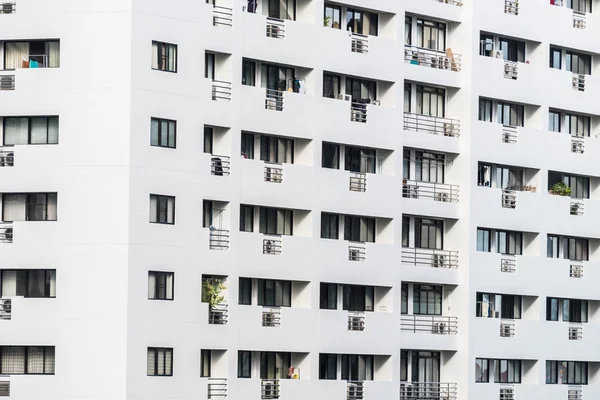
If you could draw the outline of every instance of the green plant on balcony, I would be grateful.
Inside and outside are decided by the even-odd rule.
[[[570,196],[571,194],[571,188],[563,182],[557,182],[550,188],[549,192],[550,194],[562,196]]]
[[[224,299],[224,296],[222,296],[222,291],[226,289],[225,285],[221,282],[216,282],[206,281],[203,283],[202,300],[204,302],[209,303],[210,309],[222,303]]]
[[[331,16],[325,16],[324,19],[324,26],[326,27],[330,26],[331,20],[332,19]]]

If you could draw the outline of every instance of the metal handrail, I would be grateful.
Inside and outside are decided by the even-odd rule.
[[[228,7],[213,5],[213,26],[225,26],[232,27],[233,17],[233,9]]]
[[[567,400],[582,400],[583,396],[582,395],[582,387],[580,386],[574,386],[570,385],[568,388],[567,393]]]
[[[518,79],[518,64],[517,62],[509,61],[505,61],[504,64],[504,77],[508,79],[512,79],[514,80]]]
[[[570,215],[574,215],[579,216],[584,214],[584,201],[580,199],[571,199],[570,202]]]
[[[10,397],[10,381],[7,381],[4,380],[0,381],[0,397]]]
[[[404,130],[422,132],[450,137],[460,137],[460,121],[455,119],[410,113],[404,113]]]
[[[365,103],[355,102],[351,102],[351,121],[355,122],[366,123],[367,121],[367,104]]]
[[[576,153],[583,154],[585,150],[585,139],[574,137],[572,137],[571,142],[571,152]]]
[[[505,0],[504,12],[507,14],[516,15],[520,14],[519,13],[519,4],[518,0]]]
[[[212,80],[212,99],[216,101],[219,100],[224,100],[231,101],[232,93],[232,86],[231,88],[232,83],[231,82],[216,80]]]
[[[514,386],[512,385],[506,385],[506,387],[501,387],[499,390],[499,399],[502,400],[514,400]]]
[[[278,183],[282,183],[283,179],[283,164],[271,163],[265,162],[264,173],[264,181],[267,182]]]
[[[280,255],[282,252],[282,240],[280,239],[270,238],[266,238],[264,239],[263,240],[263,254],[274,255]]]
[[[580,325],[571,325],[570,327],[569,325],[568,335],[568,339],[571,340],[582,340],[583,332],[583,327]]]
[[[284,107],[284,92],[279,90],[271,89],[266,89],[265,109],[279,111],[283,111]]]
[[[208,316],[209,320],[209,324],[219,325],[223,325],[227,324],[228,320],[228,304],[223,303],[212,306],[209,306],[209,312]]]
[[[366,246],[363,244],[359,244],[355,245],[350,245],[348,249],[349,253],[348,252],[349,261],[365,261],[366,257]]]
[[[581,91],[585,91],[586,75],[584,74],[573,74],[572,79],[572,86],[573,90]]]
[[[570,264],[569,275],[570,277],[575,278],[583,278],[583,271],[584,267],[583,264]]]
[[[12,304],[12,300],[10,299],[4,299],[0,298],[0,320],[11,320]]]
[[[501,272],[505,272],[512,273],[516,271],[516,259],[515,255],[503,254],[501,259],[500,262]]]
[[[208,399],[217,398],[227,398],[227,378],[208,378],[208,383],[207,387],[208,393]]]
[[[501,195],[501,204],[503,208],[508,208],[515,209],[516,207],[517,192],[518,191],[514,190],[503,189]]]
[[[15,75],[0,75],[0,91],[3,90],[15,90]]]
[[[214,250],[228,250],[229,246],[230,231],[223,229],[211,229],[209,235],[209,249]]]
[[[351,172],[349,179],[349,190],[357,192],[366,192],[367,188],[367,177],[365,173]]]
[[[502,127],[502,142],[512,144],[517,143],[518,137],[518,126],[504,125]]]
[[[278,399],[280,395],[280,386],[279,379],[261,379],[261,399]]]
[[[262,311],[262,327],[279,327],[281,323],[281,309],[278,307],[272,307]]]
[[[347,400],[363,400],[364,396],[364,382],[362,381],[347,381]]]
[[[0,147],[0,167],[10,167],[14,166],[14,152],[13,148],[9,147],[5,148]]]
[[[1,223],[0,226],[0,243],[13,243],[13,227],[12,223]]]
[[[348,317],[348,330],[351,331],[364,331],[365,327],[365,320],[366,322],[365,313],[363,312],[349,312]]]
[[[582,29],[586,29],[586,13],[584,12],[573,10],[573,27],[575,28]]]
[[[16,12],[16,2],[1,2],[0,5],[0,14],[15,14]]]
[[[266,20],[266,37],[281,39],[285,38],[285,21],[279,19],[267,17]]]
[[[351,51],[353,52],[366,54],[369,50],[369,43],[368,36],[354,33],[350,33],[351,43]]]
[[[501,320],[500,323],[500,337],[514,337],[515,333],[515,321],[513,320]]]
[[[403,247],[401,255],[401,260],[402,264],[417,266],[426,266],[438,268],[458,268],[458,251],[443,250],[439,249],[413,248]]]
[[[461,70],[461,55],[453,52],[449,49],[445,51],[441,51],[413,46],[407,45],[405,48],[405,61],[411,64],[431,67],[434,68],[449,70],[457,72]]]
[[[454,5],[459,6],[463,6],[463,4],[462,0],[436,0],[439,2]]]
[[[231,165],[229,156],[212,155],[211,160],[211,175],[222,176],[228,176],[230,173],[230,165]]]
[[[457,383],[439,382],[400,382],[400,400],[457,400]]]
[[[433,199],[434,201],[447,202],[459,202],[459,185],[454,185],[442,183],[428,182],[416,181],[404,179],[402,183],[403,185],[403,198],[426,199]]]
[[[451,316],[431,315],[402,315],[401,318],[400,331],[423,332],[434,334],[456,334],[458,331],[458,317]]]

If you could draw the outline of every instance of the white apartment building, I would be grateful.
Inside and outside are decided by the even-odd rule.
[[[600,0],[168,0],[0,0],[0,396],[15,400],[260,399],[301,400],[591,400],[600,398],[600,228]]]

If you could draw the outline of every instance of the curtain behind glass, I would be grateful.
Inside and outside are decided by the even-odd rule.
[[[22,68],[23,61],[29,61],[29,42],[6,42],[5,45],[5,64],[4,69],[9,70],[13,69]]]
[[[48,57],[48,68],[56,68],[60,67],[60,43],[56,41],[46,42],[46,53]]]
[[[4,119],[4,146],[19,145],[23,145],[28,144],[29,140],[28,134],[29,130],[29,118],[18,118],[8,117]]]

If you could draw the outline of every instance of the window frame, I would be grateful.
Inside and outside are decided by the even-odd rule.
[[[155,194],[150,194],[150,205],[151,207],[152,199],[155,198],[156,204],[156,214],[154,217],[154,222],[152,219],[152,215],[150,215],[150,223],[158,224],[163,225],[175,225],[176,203],[176,197],[174,196]],[[161,208],[159,205],[159,201],[166,201],[166,205],[165,216],[166,217],[165,222],[161,221]],[[169,219],[169,201],[172,200],[172,214],[170,217],[173,221],[168,223]]]
[[[338,366],[338,355],[330,353],[319,353],[319,380],[337,380]],[[335,367],[332,368],[330,363],[333,359]]]
[[[170,271],[156,271],[152,270],[148,272],[148,295],[150,295],[150,278],[153,274],[155,280],[153,297],[148,297],[148,300],[173,301],[174,299],[174,272]],[[160,285],[161,287],[160,279],[164,279],[164,296],[160,296]],[[169,276],[171,281],[170,286],[171,295],[169,299]]]
[[[17,297],[22,296],[25,298],[56,298],[56,285],[57,277],[56,275],[57,269],[21,269],[5,268],[0,270],[0,299],[3,295],[8,296],[7,294],[3,294],[2,291],[4,276],[7,272],[14,272],[16,277],[15,285],[19,280],[17,274],[21,273],[24,274],[22,281],[24,282],[23,293],[21,294],[18,290],[17,286],[15,290]],[[40,296],[31,295],[31,286],[32,282],[31,275],[32,270],[38,273],[44,272],[44,295]],[[52,291],[52,280],[54,280],[54,296],[51,295]],[[54,277],[51,277],[53,273]]]
[[[320,287],[319,298],[320,298],[319,305],[320,310],[338,310],[338,284],[334,283],[320,282]],[[331,303],[335,304],[331,307]]]
[[[0,375],[55,375],[56,365],[56,351],[55,346],[32,345],[20,346],[2,345],[0,348]],[[14,370],[4,371],[2,368],[3,362],[7,348],[14,349],[22,349],[23,361],[23,373],[14,372]],[[29,372],[29,365],[31,356],[30,351],[34,349],[43,349],[42,364],[43,373],[35,372]],[[48,356],[48,363],[46,359]]]
[[[174,73],[178,73],[178,45],[173,43],[164,42],[155,40],[152,40],[152,49],[156,43],[157,49],[156,60],[154,60],[154,53],[153,55],[152,66],[151,64],[152,70],[164,72]],[[168,68],[169,62],[169,57],[172,55],[173,57],[173,69]],[[161,67],[161,63],[163,63],[165,67]],[[156,62],[156,67],[154,66],[154,62]],[[161,55],[161,51],[165,53]],[[172,54],[169,54],[170,51]]]
[[[489,383],[489,359],[481,358],[476,358],[475,361],[475,383]],[[480,379],[477,374],[477,366],[480,366],[481,370],[481,375]]]
[[[279,279],[257,279],[257,305],[264,307],[292,307],[293,288],[292,281]],[[266,287],[271,284],[271,288]],[[268,293],[272,292],[270,296]]]
[[[148,367],[149,361],[150,355],[152,351],[154,354],[154,370],[153,374],[149,374],[148,368],[147,368],[147,376],[160,377],[173,377],[174,352],[174,348],[160,347],[147,347],[147,367]],[[159,374],[159,368],[160,368],[158,355],[160,351],[164,352],[163,360],[163,364],[162,368],[164,372],[163,374]],[[170,369],[168,369],[167,354],[170,354]],[[168,374],[167,371],[171,371]]]
[[[2,145],[6,147],[12,147],[16,145],[52,145],[59,144],[60,126],[60,120],[59,116],[43,115],[37,116],[6,116],[2,117]],[[27,143],[11,143],[7,144],[7,120],[13,120],[27,119]],[[32,121],[35,119],[46,119],[46,142],[42,143],[32,142]],[[56,142],[50,142],[49,136],[51,121],[56,121]]]
[[[335,213],[323,212],[321,214],[321,238],[326,239],[339,240],[340,226],[340,215]]]
[[[175,120],[168,119],[156,117],[151,117],[150,142],[151,147],[158,147],[165,148],[176,149],[177,135],[177,121]],[[167,143],[163,143],[163,124],[166,124],[167,129],[166,138]],[[156,134],[156,138],[154,138],[154,130],[153,128],[155,122],[157,127]],[[171,127],[173,128],[172,137],[172,144],[171,141]]]
[[[250,379],[252,376],[252,352],[244,350],[238,350],[237,371],[238,369],[237,378],[244,379]],[[245,358],[247,358],[247,365],[244,361]]]
[[[252,290],[253,282],[252,278],[243,277],[239,277],[238,282],[238,305],[252,305]]]

